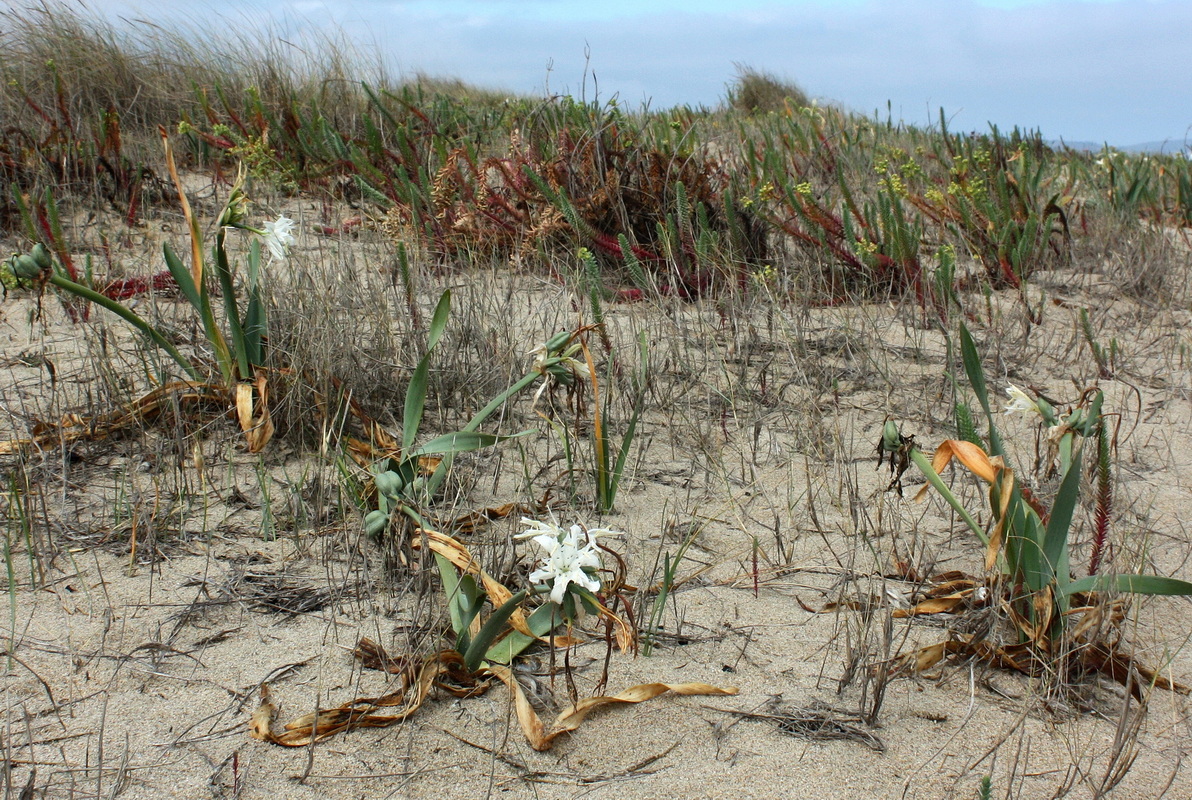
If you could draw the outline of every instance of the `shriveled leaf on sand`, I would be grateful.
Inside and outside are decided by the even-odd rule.
[[[819,741],[843,740],[857,742],[876,752],[885,752],[886,748],[882,740],[865,728],[860,717],[830,707],[817,701],[808,707],[783,706],[776,698],[765,705],[765,711],[753,711],[725,710],[737,716],[749,719],[760,719],[773,721],[783,733]]]
[[[1135,660],[1131,654],[1125,653],[1119,649],[1102,643],[1088,645],[1081,650],[1081,662],[1088,668],[1114,680],[1123,685],[1129,687],[1136,697],[1141,697],[1143,690],[1151,686],[1186,695],[1192,692],[1192,687],[1166,678]]]
[[[339,733],[365,727],[387,727],[409,718],[422,706],[433,688],[443,689],[460,698],[485,693],[495,677],[505,683],[513,694],[519,723],[532,747],[538,750],[548,750],[558,736],[577,729],[589,713],[604,706],[641,703],[668,692],[681,695],[733,695],[737,688],[720,688],[700,683],[669,684],[655,683],[634,686],[615,695],[590,698],[579,702],[559,715],[548,729],[537,715],[509,668],[497,664],[468,675],[461,656],[454,651],[443,651],[424,659],[419,666],[413,659],[391,658],[377,644],[362,639],[355,652],[366,665],[400,676],[401,689],[376,698],[360,698],[335,708],[306,714],[287,724],[281,733],[274,732],[273,725],[276,710],[267,687],[262,687],[261,702],[250,719],[250,735],[254,738],[281,746],[298,747],[322,740]],[[402,707],[397,714],[377,714],[381,708]]]
[[[515,710],[524,735],[535,750],[544,751],[551,748],[556,738],[577,729],[591,712],[606,706],[636,704],[650,700],[668,692],[680,695],[735,695],[738,690],[734,687],[716,687],[702,683],[690,683],[676,684],[654,683],[636,685],[614,695],[588,698],[577,703],[560,713],[548,728],[537,714],[509,668],[494,664],[485,670],[505,683],[514,696]]]
[[[249,727],[250,737],[260,740],[270,741],[272,736],[272,726],[277,710],[271,699],[268,684],[262,684],[260,688],[260,703],[254,711],[250,720]]]
[[[343,732],[365,727],[386,727],[407,719],[420,708],[434,687],[442,688],[457,696],[468,696],[486,691],[487,683],[475,680],[464,671],[462,657],[453,651],[443,651],[424,659],[419,666],[411,660],[397,672],[401,677],[401,689],[376,698],[359,698],[335,708],[305,714],[285,725],[281,733],[272,730],[273,704],[266,694],[253,716],[250,731],[253,737],[270,743],[291,747],[305,746]],[[401,707],[397,714],[378,714],[379,709]]]
[[[909,608],[892,610],[891,615],[895,618],[903,618],[924,615],[928,615],[952,612],[966,605],[970,592],[963,594],[959,593],[939,598],[928,598]]]
[[[68,444],[78,441],[101,441],[116,433],[141,424],[178,405],[212,404],[226,407],[229,401],[228,391],[219,386],[186,381],[176,381],[156,388],[116,410],[92,417],[85,417],[75,414],[67,414],[57,423],[40,423],[33,429],[33,437],[0,442],[0,455],[10,454],[31,448],[45,448]]]
[[[1035,675],[1054,670],[1057,662],[1046,652],[1040,651],[1034,643],[1028,642],[1006,645],[997,645],[972,636],[969,640],[955,639],[938,643],[896,656],[889,663],[890,675],[907,675],[925,672],[949,657],[960,656],[980,660],[996,668],[1013,670],[1028,675]],[[1192,688],[1163,676],[1135,660],[1133,656],[1115,645],[1068,639],[1065,647],[1069,653],[1068,665],[1080,672],[1100,674],[1125,686],[1138,698],[1151,686],[1182,694],[1190,694]]]
[[[471,534],[487,525],[491,521],[503,519],[515,513],[521,514],[532,513],[531,507],[524,504],[511,502],[498,506],[481,509],[460,515],[450,520],[440,521],[439,527],[449,530],[458,535],[464,535]],[[438,458],[430,470],[432,473],[442,458]],[[422,457],[428,459],[431,457]]]

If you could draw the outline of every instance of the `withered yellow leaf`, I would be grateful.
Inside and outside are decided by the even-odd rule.
[[[269,742],[273,741],[272,724],[276,714],[276,708],[271,699],[268,684],[262,684],[260,690],[260,703],[254,711],[250,720],[249,727],[250,736],[256,739]]]

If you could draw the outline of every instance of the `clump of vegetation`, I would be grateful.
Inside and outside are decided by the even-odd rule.
[[[1150,574],[1101,574],[1112,507],[1110,423],[1103,411],[1104,393],[1094,388],[1083,392],[1076,406],[1062,414],[1042,397],[1033,397],[1011,384],[1005,414],[1024,414],[1042,428],[1047,472],[1054,472],[1059,485],[1053,498],[1042,497],[1023,483],[1006,461],[1008,454],[997,424],[980,359],[968,329],[960,328],[965,375],[989,426],[983,441],[969,429],[970,439],[943,441],[929,462],[911,437],[901,435],[895,423],[887,421],[878,448],[889,460],[893,487],[901,491],[902,474],[913,463],[928,481],[919,496],[934,488],[957,513],[984,548],[985,578],[953,574],[924,584],[917,603],[894,614],[907,617],[970,612],[1004,614],[1010,637],[991,625],[899,657],[897,670],[926,671],[946,657],[967,656],[1043,678],[1050,691],[1061,693],[1091,674],[1102,674],[1123,684],[1138,697],[1151,686],[1190,692],[1142,664],[1122,648],[1120,627],[1125,617],[1124,610],[1133,595],[1192,595],[1192,582]],[[1096,523],[1086,576],[1076,579],[1071,553],[1076,544],[1074,518],[1079,505],[1083,473],[1081,463],[1086,448],[1094,452],[1096,491]],[[987,484],[990,525],[982,526],[939,476],[954,459]],[[973,420],[972,411],[962,405],[962,417]]]
[[[735,111],[746,114],[780,113],[792,108],[800,108],[810,106],[811,102],[805,91],[793,82],[747,65],[737,64],[737,78],[728,86],[726,101],[728,106]]]
[[[1178,574],[1187,542],[1163,539],[1178,557],[1156,560],[1146,533],[1164,528],[1116,477],[1119,458],[1157,470],[1170,430],[1128,433],[1177,407],[1191,346],[1182,327],[1192,215],[1192,168],[1184,159],[1056,150],[1036,131],[965,133],[871,118],[813,100],[788,81],[742,66],[720,109],[628,109],[619,103],[519,96],[422,74],[405,81],[352,59],[331,39],[300,49],[277,39],[108,22],[73,6],[37,4],[0,11],[0,229],[6,322],[14,332],[0,347],[13,380],[0,386],[9,431],[1,446],[10,631],[22,630],[21,592],[50,583],[85,548],[113,550],[135,567],[203,550],[205,576],[252,530],[328,582],[304,601],[301,582],[273,573],[238,614],[268,609],[268,586],[291,593],[273,605],[299,616],[350,595],[328,620],[401,632],[394,644],[354,635],[356,661],[397,681],[378,694],[353,686],[345,702],[323,686],[285,729],[274,726],[289,667],[259,681],[252,736],[277,745],[310,746],[336,733],[408,720],[440,690],[464,698],[504,685],[531,748],[545,750],[597,708],[647,701],[664,693],[731,695],[713,679],[651,683],[604,694],[617,651],[667,660],[680,647],[698,655],[649,667],[757,671],[772,626],[714,619],[708,607],[762,608],[767,593],[781,594],[783,615],[814,611],[793,592],[820,591],[840,617],[822,657],[846,662],[833,705],[752,704],[740,719],[770,719],[785,734],[850,740],[884,751],[875,729],[888,680],[955,662],[1014,671],[1050,707],[1094,692],[1102,675],[1126,686],[1122,730],[1156,688],[1185,692],[1132,623],[1144,596],[1192,593]],[[886,413],[941,443],[932,454],[889,422],[879,448],[896,475],[919,475],[942,504],[916,510],[886,492],[857,445]],[[184,583],[200,592],[119,665],[153,652],[145,674],[158,680],[192,620],[236,604],[235,585],[213,593],[206,577]],[[232,731],[250,693],[238,688],[224,731]],[[907,646],[929,617],[949,631]],[[1010,415],[995,413],[998,386],[1012,386]],[[108,768],[101,763],[93,795],[112,796]],[[1125,747],[1107,771],[1106,786],[1124,775]],[[14,632],[10,668],[28,654]],[[957,463],[980,481],[949,480]],[[552,709],[558,676],[569,701]],[[686,604],[693,587],[716,602]],[[217,646],[232,627],[193,646]],[[89,744],[80,764],[105,757]]]

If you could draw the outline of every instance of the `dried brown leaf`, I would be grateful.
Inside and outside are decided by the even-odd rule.
[[[891,615],[895,618],[904,618],[922,615],[949,613],[964,605],[970,593],[964,593],[938,598],[931,598],[924,600],[910,608],[893,610]]]
[[[668,692],[681,695],[735,695],[738,690],[734,687],[721,688],[701,683],[670,684],[658,683],[643,684],[631,687],[615,695],[587,698],[560,713],[549,729],[546,728],[508,668],[496,664],[486,670],[503,681],[514,695],[515,708],[522,731],[533,748],[540,751],[549,750],[558,736],[576,730],[591,712],[606,706],[642,703]]]
[[[267,684],[262,684],[260,688],[260,703],[254,711],[249,724],[249,732],[251,737],[263,741],[273,741],[272,725],[277,710],[270,697],[270,691]]]
[[[245,436],[250,454],[261,452],[274,435],[274,427],[268,405],[268,384],[264,374],[260,371],[253,381],[238,383],[235,390],[235,410],[240,427]]]
[[[221,386],[184,381],[177,381],[156,388],[114,411],[92,417],[84,417],[77,414],[66,414],[56,423],[39,423],[33,428],[33,437],[0,442],[0,456],[31,448],[48,448],[80,441],[100,441],[124,429],[135,426],[155,417],[164,410],[170,410],[175,407],[210,403],[226,408],[230,398],[228,392]]]
[[[941,474],[954,457],[977,476],[990,483],[996,480],[998,472],[1006,468],[1000,457],[991,458],[978,446],[965,440],[944,440],[937,449],[932,460],[932,467],[937,474]],[[931,484],[925,484],[914,498],[916,502],[922,500]]]

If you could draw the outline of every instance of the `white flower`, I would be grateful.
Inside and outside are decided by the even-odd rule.
[[[1063,436],[1072,430],[1066,422],[1062,421],[1054,425],[1049,426],[1047,433],[1047,437],[1051,445],[1058,446]]]
[[[539,567],[528,577],[533,584],[551,586],[550,600],[558,605],[562,603],[570,585],[574,583],[592,592],[599,591],[600,582],[593,574],[602,566],[596,540],[596,536],[612,533],[603,529],[586,530],[577,524],[566,530],[552,523],[523,518],[521,523],[529,528],[515,537],[522,540],[530,538],[547,552]]]
[[[1003,409],[1004,413],[1028,413],[1042,414],[1037,405],[1027,394],[1017,387],[1012,384],[1005,390],[1011,401]]]
[[[541,375],[544,379],[534,396],[531,406],[531,410],[535,409],[541,397],[551,385],[559,383],[572,384],[564,370],[570,371],[570,377],[574,378],[583,365],[570,354],[579,349],[579,344],[574,344],[564,352],[552,351],[550,341],[538,345],[526,354],[533,358],[530,368]]]
[[[525,355],[533,356],[533,360],[531,365],[531,369],[540,374],[546,375],[546,360],[548,356],[548,350],[547,345],[543,342]]]
[[[295,221],[281,214],[276,221],[268,221],[263,224],[264,243],[268,249],[272,259],[283,260],[287,258],[288,248],[294,244],[296,240],[292,233],[295,226]]]

